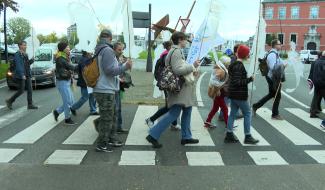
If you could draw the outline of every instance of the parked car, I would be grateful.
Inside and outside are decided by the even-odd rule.
[[[72,49],[70,52],[70,57],[71,61],[73,64],[77,64],[81,58],[82,56],[82,52],[76,49]]]
[[[306,64],[309,64],[316,61],[318,59],[319,51],[315,50],[301,50],[300,53],[300,60]]]
[[[12,60],[14,57],[14,55],[17,51],[14,49],[9,47],[9,46],[7,47],[8,53],[8,60]],[[1,60],[5,60],[6,56],[5,55],[5,48],[4,44],[1,44],[0,47]]]
[[[54,60],[55,60],[54,53],[55,53],[53,49],[44,47],[41,47],[36,50],[35,55],[35,60],[31,67],[32,81],[33,87],[41,86],[50,85],[53,87],[57,86],[56,85],[55,65]],[[6,76],[7,80],[7,86],[11,89],[15,89],[17,86],[14,79],[14,71],[10,68],[9,68]]]

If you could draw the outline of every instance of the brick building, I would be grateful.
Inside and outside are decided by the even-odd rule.
[[[307,49],[314,50],[318,50],[325,51],[325,0],[264,0],[263,5],[264,17],[267,24],[266,32],[267,38],[272,38],[271,36],[275,35],[284,45],[284,49],[289,50],[291,40],[297,44],[297,50]]]

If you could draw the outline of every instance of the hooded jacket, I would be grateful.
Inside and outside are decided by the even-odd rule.
[[[120,65],[119,64],[117,58],[116,60],[116,55],[110,44],[108,44],[106,40],[102,39],[101,39],[99,43],[97,45],[95,49],[95,54],[99,53],[97,59],[99,70],[100,75],[98,79],[97,83],[93,90],[94,92],[99,93],[104,93],[115,94],[115,92],[119,91],[119,83],[118,76],[127,70],[126,64]]]

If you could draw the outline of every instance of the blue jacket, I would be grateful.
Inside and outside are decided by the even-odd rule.
[[[19,51],[18,50],[15,54],[14,59],[15,70],[14,73],[14,77],[18,79],[23,79],[24,77],[29,78],[31,77],[31,71],[30,66],[33,62],[33,60],[29,60],[27,54],[23,54]]]

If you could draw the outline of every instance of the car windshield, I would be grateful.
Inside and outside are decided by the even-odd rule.
[[[313,55],[318,55],[318,52],[316,51],[311,51],[310,54]]]
[[[308,51],[304,50],[303,50],[299,53],[302,54],[308,54]]]
[[[52,59],[52,50],[50,49],[38,49],[35,54],[35,61],[51,61]]]

